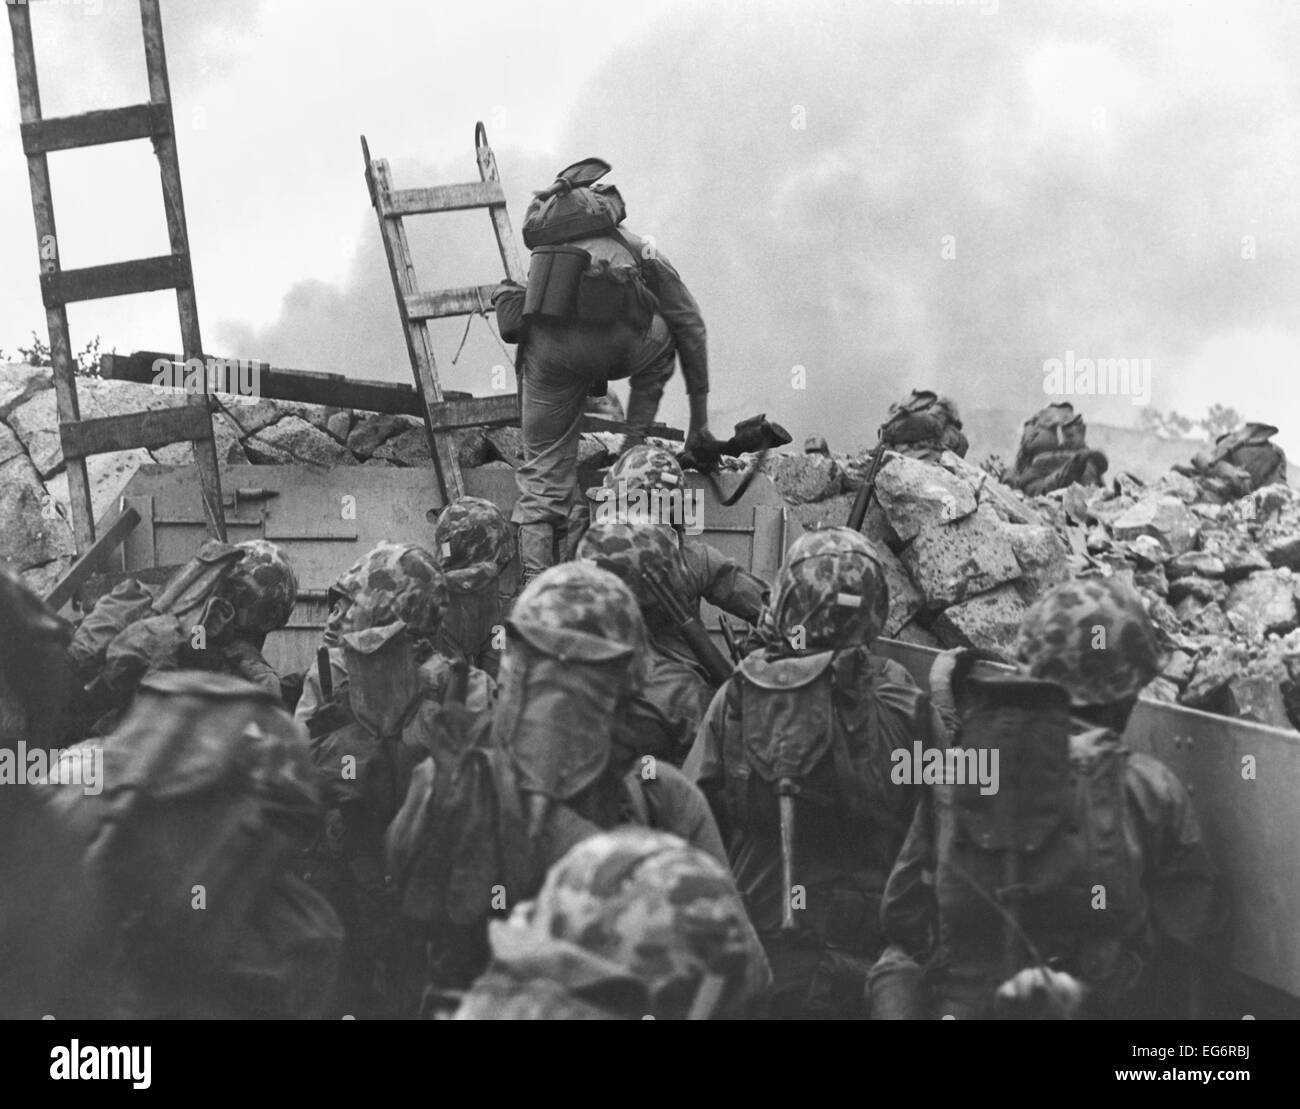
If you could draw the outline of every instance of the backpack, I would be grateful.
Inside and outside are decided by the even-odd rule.
[[[1146,902],[1125,799],[1127,752],[1110,731],[1100,728],[1072,735],[1068,694],[1057,685],[1016,675],[981,678],[969,676],[969,665],[953,676],[952,692],[960,725],[945,755],[970,767],[982,750],[999,754],[997,790],[986,794],[978,783],[947,780],[933,789],[936,864],[934,886],[939,918],[937,963],[945,972],[946,1011],[988,1013],[996,987],[1023,967],[1058,958],[1068,972],[1090,984],[1131,983],[1134,972],[1124,948],[1145,926]]]
[[[783,899],[783,932],[808,931],[818,940],[851,949],[869,946],[875,933],[879,895],[910,820],[913,794],[890,782],[891,754],[918,738],[899,720],[916,721],[921,695],[918,689],[895,681],[888,662],[871,656],[863,647],[801,656],[769,658],[757,651],[743,660],[734,679],[740,696],[741,727],[726,729],[722,751],[727,810],[737,829],[782,839],[783,887],[805,886],[808,904],[796,923],[790,896]],[[852,850],[861,864],[851,888],[813,889],[801,874],[800,860],[828,847]]]
[[[1250,492],[1267,484],[1286,481],[1286,456],[1280,447],[1270,441],[1279,429],[1267,424],[1251,423],[1242,428],[1218,437],[1210,461],[1210,467],[1224,462],[1246,472],[1250,479]]]
[[[595,257],[592,251],[600,249],[591,236],[581,236],[577,242],[585,242],[591,250],[575,243],[541,246],[533,250],[521,310],[521,320],[546,319],[600,326],[606,326],[622,321],[640,334],[647,330],[660,306],[656,292],[658,278],[648,260],[615,228],[610,228],[593,237],[613,240],[631,255],[636,269],[615,265],[610,257]]]
[[[104,876],[119,927],[118,948],[128,964],[145,970],[184,967],[188,976],[225,970],[243,956],[259,900],[272,885],[289,877],[288,863],[298,837],[309,834],[317,812],[318,791],[305,741],[272,695],[228,675],[184,671],[149,675],[143,680],[135,705],[114,733],[103,740],[102,793],[84,797],[80,786],[61,786],[57,803],[86,836],[88,867]]]
[[[954,401],[927,390],[914,390],[906,400],[891,404],[888,416],[879,433],[880,440],[889,447],[910,454],[918,453],[915,448],[921,446],[950,450],[964,457],[969,447]]]
[[[1072,405],[1066,401],[1045,406],[1023,425],[1016,466],[1022,468],[1038,455],[1055,451],[1074,451],[1086,447],[1086,425],[1082,415],[1075,413]]]
[[[387,833],[387,860],[403,915],[429,938],[430,978],[439,987],[467,986],[488,961],[486,920],[502,915],[540,891],[549,867],[577,844],[602,828],[562,802],[553,805],[542,835],[530,840],[521,778],[508,751],[493,742],[491,713],[472,713],[458,706],[439,714],[440,731],[429,744],[432,756],[414,769],[407,796]],[[634,770],[622,779],[620,800],[624,821],[649,827],[659,827],[651,783]]]
[[[151,617],[175,617],[169,621],[159,621],[151,633],[132,637],[118,645],[117,654],[145,657],[144,641],[175,640],[161,668],[174,669],[182,665],[181,644],[189,639],[188,628],[203,623],[210,638],[234,617],[233,608],[226,617],[223,606],[210,603],[244,553],[238,547],[208,539],[185,566],[180,567],[164,587],[156,591],[134,579],[125,579],[101,597],[76,629],[68,653],[84,686],[103,673],[109,661],[110,647],[131,625]],[[123,673],[134,670],[128,677],[132,685],[147,667],[124,663],[117,668]],[[176,630],[163,632],[162,624]],[[121,684],[109,679],[105,685]]]
[[[553,185],[534,194],[526,213],[522,232],[525,245],[531,250],[612,232],[625,217],[626,209],[618,189],[612,186],[596,183],[613,169],[607,162],[592,158],[575,163],[561,171]]]
[[[436,643],[439,650],[451,658],[465,657],[495,678],[501,651],[493,645],[497,629],[504,626],[504,612],[506,605],[501,595],[500,573],[493,564],[480,563],[473,566],[444,572],[448,587],[448,604],[441,623]]]

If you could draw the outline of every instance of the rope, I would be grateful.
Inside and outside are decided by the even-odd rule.
[[[451,360],[452,366],[456,365],[466,343],[473,319],[481,316],[498,345],[512,365],[515,356],[508,350],[488,316],[491,307],[483,302],[481,288],[476,286],[475,293],[479,306],[478,310],[468,314],[465,329],[456,351]]]

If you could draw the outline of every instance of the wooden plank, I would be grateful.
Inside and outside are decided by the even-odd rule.
[[[185,405],[180,407],[113,416],[60,424],[64,456],[68,459],[81,459],[92,455],[139,448],[152,449],[175,442],[211,442],[213,433],[210,416],[206,409],[193,405]]]
[[[497,396],[477,397],[430,406],[428,416],[431,425],[436,432],[476,426],[496,427],[518,424],[520,419],[520,406],[518,394],[513,393]]]
[[[491,297],[497,286],[486,284],[451,288],[430,292],[416,292],[405,297],[406,316],[412,320],[423,320],[443,318],[493,311]]]
[[[269,367],[264,363],[244,361],[243,365],[255,382],[255,396],[267,399],[290,401],[364,411],[425,417],[422,401],[413,386],[401,383],[351,379],[343,375]],[[125,355],[103,355],[100,360],[101,374],[107,378],[153,385],[158,374],[154,367],[159,360],[182,367],[185,359],[171,354],[144,351]],[[237,360],[215,359],[233,367],[241,365]]]
[[[630,429],[625,422],[592,415],[584,415],[581,427],[582,432],[597,433],[626,434]],[[656,423],[648,426],[645,431],[646,436],[676,442],[684,442],[685,433],[682,429],[671,427],[664,424]]]
[[[73,149],[150,137],[170,132],[171,118],[167,105],[145,103],[119,108],[92,111],[72,116],[23,123],[20,128],[24,151],[27,156],[61,150]]]
[[[192,281],[189,258],[172,254],[64,271],[46,272],[40,277],[43,300],[47,308],[72,303],[172,288],[188,287]]]
[[[382,217],[388,218],[472,209],[506,204],[505,195],[498,181],[481,181],[468,183],[396,190],[383,197]]]
[[[115,550],[140,521],[140,516],[133,508],[127,508],[120,515],[62,576],[45,599],[48,605],[56,612],[70,600],[75,592],[96,570],[111,552]]]
[[[202,345],[196,298],[189,261],[190,251],[174,127],[169,125],[165,133],[155,138],[154,147],[158,162],[169,241],[173,255],[184,257],[187,280],[175,286],[183,354],[187,360],[202,357]],[[209,536],[226,541],[219,466],[208,398],[200,393],[187,398],[188,405],[208,422],[207,436],[194,436],[195,457],[200,478],[201,495]],[[172,109],[162,24],[158,0],[140,0],[141,20],[150,100],[165,105],[170,125]]]

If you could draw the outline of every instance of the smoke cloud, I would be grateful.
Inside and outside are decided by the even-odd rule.
[[[517,229],[529,192],[573,159],[596,154],[612,162],[633,231],[652,235],[700,299],[709,325],[716,430],[761,409],[799,435],[819,431],[838,449],[868,445],[891,400],[927,384],[952,394],[964,410],[1015,409],[1025,414],[1044,404],[1044,362],[1055,359],[1150,359],[1150,404],[1200,413],[1214,400],[1266,419],[1293,388],[1274,379],[1278,361],[1300,355],[1300,234],[1294,200],[1300,145],[1296,57],[1300,14],[1281,6],[1067,4],[936,5],[821,1],[792,6],[730,3],[672,16],[609,58],[576,101],[558,150],[497,149]],[[408,379],[406,353],[373,213],[344,288],[306,280],[293,289],[269,329],[221,325],[221,346],[290,366]],[[493,280],[501,275],[486,215],[477,213],[407,221],[425,287]],[[485,368],[508,360],[482,320],[474,320],[458,367],[448,366],[466,324],[443,325],[437,343],[447,386],[487,392]],[[453,159],[393,166],[398,187],[476,179],[472,150]],[[1131,397],[1073,397],[1093,421],[1134,424],[1138,410]],[[661,416],[683,423],[685,398],[674,383]]]

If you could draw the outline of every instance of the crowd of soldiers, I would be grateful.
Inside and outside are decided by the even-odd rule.
[[[0,791],[0,1015],[572,1019],[1112,1017],[1179,1014],[1168,968],[1222,931],[1225,913],[1186,790],[1166,767],[1125,748],[1121,737],[1139,690],[1159,672],[1159,647],[1139,599],[1116,581],[1085,578],[1055,587],[1036,603],[1021,629],[1019,674],[988,677],[965,651],[941,654],[927,691],[871,649],[888,613],[888,583],[871,541],[847,527],[810,530],[792,544],[771,587],[706,543],[648,515],[595,519],[568,559],[537,573],[513,596],[514,531],[492,502],[465,497],[440,513],[434,547],[382,542],[336,580],[317,664],[302,676],[276,675],[263,656],[264,637],[287,623],[298,588],[292,566],[273,543],[209,544],[163,588],[123,581],[72,629],[6,571],[0,582],[0,751],[52,751],[46,780]],[[742,660],[722,682],[700,663],[653,582],[696,611],[704,599],[749,624]],[[671,452],[638,443],[605,476],[626,489],[682,490],[685,477]],[[1001,755],[1001,787],[900,773],[924,752],[988,754]]]

